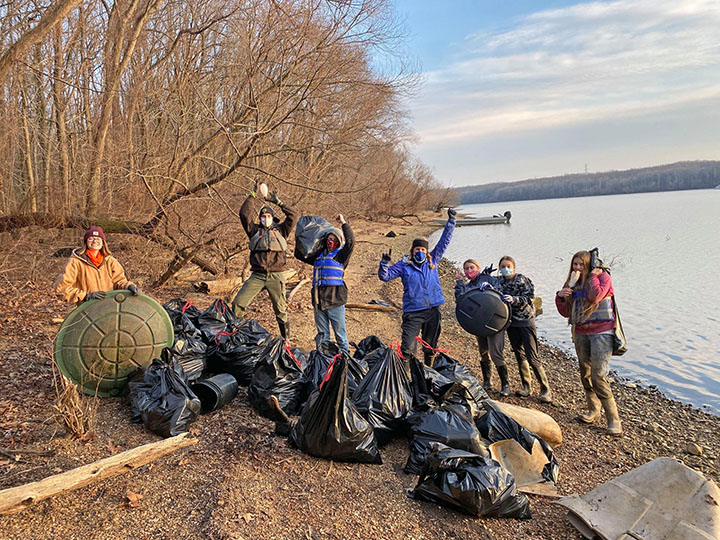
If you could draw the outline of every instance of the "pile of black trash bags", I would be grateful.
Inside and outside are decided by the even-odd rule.
[[[247,386],[248,401],[257,413],[278,423],[295,416],[289,431],[289,443],[307,454],[337,461],[382,464],[380,448],[397,437],[407,437],[410,449],[404,472],[420,476],[411,496],[417,499],[438,503],[475,516],[530,518],[528,499],[517,490],[513,475],[490,457],[488,445],[512,438],[530,452],[536,439],[549,459],[542,476],[551,483],[557,480],[558,464],[548,444],[508,416],[484,405],[488,397],[470,368],[443,353],[437,353],[430,368],[415,358],[404,359],[375,335],[359,341],[352,356],[332,346],[323,351],[313,350],[307,356],[298,349],[290,348],[281,337],[273,337],[255,321],[236,318],[227,304],[219,299],[202,312],[187,301],[176,299],[164,304],[175,329],[175,343],[145,371],[142,380],[130,382],[133,420],[166,437],[186,431],[202,410],[208,410],[192,389],[210,374],[231,373],[238,385]]]

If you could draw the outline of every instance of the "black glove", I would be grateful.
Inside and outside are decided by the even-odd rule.
[[[447,212],[448,214],[448,218],[452,220],[455,219],[457,212],[454,208],[448,208]]]
[[[392,248],[390,248],[388,253],[383,253],[382,256],[381,260],[388,263],[392,260],[391,259]]]
[[[91,292],[86,294],[84,301],[90,300],[93,299],[102,299],[106,297],[106,292],[102,291],[98,291],[94,292]]]
[[[493,273],[492,272],[496,270],[493,266],[492,262],[490,266],[485,267],[481,273],[481,274],[485,275],[489,275]]]
[[[279,206],[283,206],[279,198],[276,190],[274,190],[267,196],[265,200],[268,202],[275,204]]]
[[[130,291],[133,296],[137,296],[140,293],[139,288],[134,284],[132,284],[128,286],[128,290]]]

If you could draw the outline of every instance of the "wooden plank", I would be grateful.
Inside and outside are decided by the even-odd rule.
[[[186,438],[187,433],[177,436],[140,446],[81,467],[48,477],[42,480],[0,491],[0,514],[17,513],[41,501],[60,494],[68,493],[97,481],[119,475],[133,470],[184,447],[196,444],[198,439]]]
[[[348,309],[358,309],[375,311],[388,312],[396,312],[397,308],[390,306],[385,306],[377,304],[350,303],[347,303],[345,307]]]

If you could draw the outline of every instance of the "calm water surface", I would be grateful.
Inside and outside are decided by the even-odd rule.
[[[554,294],[563,284],[574,252],[599,246],[601,258],[611,266],[618,306],[629,342],[629,350],[623,357],[612,357],[611,365],[620,375],[657,387],[669,396],[719,414],[720,410],[720,208],[720,189],[468,205],[459,210],[470,215],[486,216],[510,210],[513,216],[510,225],[489,225],[457,228],[446,257],[460,264],[467,258],[476,258],[482,265],[497,264],[501,255],[512,255],[517,263],[517,271],[531,277],[537,294],[543,298],[545,313],[537,320],[539,336],[575,354],[569,328],[554,306]]]

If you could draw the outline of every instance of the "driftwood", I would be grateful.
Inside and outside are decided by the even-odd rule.
[[[348,309],[358,309],[374,311],[389,312],[396,312],[397,308],[390,306],[385,306],[377,304],[351,303],[347,303],[345,307]]]
[[[182,434],[177,436],[141,446],[132,449],[78,468],[48,477],[42,480],[0,491],[0,514],[17,513],[38,502],[57,495],[69,492],[88,485],[94,482],[128,472],[184,447],[196,444],[198,440],[190,438],[185,438],[187,434]]]
[[[490,400],[492,406],[513,419],[518,423],[538,435],[553,448],[562,443],[562,434],[561,429],[555,420],[549,415],[538,410],[510,404],[509,403]]]
[[[311,279],[307,278],[304,278],[294,287],[292,291],[288,294],[287,299],[288,302],[291,301],[301,287],[305,284],[311,282]]]
[[[226,277],[214,280],[208,280],[193,282],[192,285],[196,291],[214,296],[220,296],[232,291],[242,285],[243,281],[244,281],[241,276],[236,276],[232,277]],[[291,269],[284,272],[286,282],[292,280],[297,274],[297,270]]]

